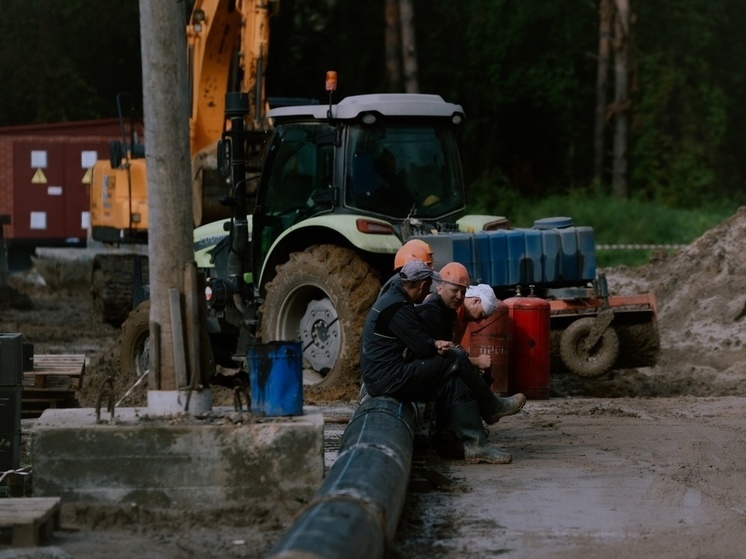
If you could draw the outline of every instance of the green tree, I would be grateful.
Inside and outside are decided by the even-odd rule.
[[[4,16],[0,22],[0,71],[6,86],[0,89],[0,125],[10,125],[91,119],[116,115],[115,96],[120,91],[129,91],[139,100],[142,87],[140,57],[138,0],[129,0],[113,3],[94,0],[3,0]]]
[[[638,100],[634,109],[631,176],[636,194],[674,206],[695,207],[717,196],[737,196],[743,188],[745,144],[743,138],[744,111],[740,93],[746,79],[746,65],[742,55],[745,47],[742,30],[746,20],[746,5],[738,0],[660,0],[655,6],[639,1],[637,39],[639,78]]]

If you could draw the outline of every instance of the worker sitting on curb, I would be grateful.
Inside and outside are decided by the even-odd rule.
[[[454,332],[459,328],[459,323],[463,321],[465,331],[467,321],[485,318],[496,309],[496,298],[490,287],[494,303],[483,290],[470,291],[468,271],[461,263],[452,262],[444,266],[440,272],[441,279],[436,288],[436,292],[427,297],[424,303],[416,307],[427,333],[433,337],[453,341]],[[438,448],[449,452],[448,437],[449,425],[458,432],[459,426],[466,418],[475,416],[475,411],[469,408],[477,408],[479,402],[461,393],[454,399],[437,399],[436,404],[436,433],[434,442]],[[526,402],[526,396],[519,393],[507,398],[497,398],[508,416],[518,412]],[[491,365],[491,358],[488,354],[467,358],[475,374],[479,375],[475,369],[488,369]],[[481,429],[481,436],[477,436],[475,427],[476,445],[486,444],[486,436]],[[466,294],[469,294],[469,306],[465,309]],[[481,304],[482,298],[486,308],[490,310],[489,314]],[[475,295],[475,291],[481,291],[481,297]],[[484,387],[489,390],[488,383],[483,381]],[[466,443],[463,451],[467,453]]]
[[[516,413],[524,403],[505,398],[499,398],[490,390],[464,353],[450,340],[434,338],[427,333],[414,305],[422,302],[429,292],[433,280],[440,281],[440,275],[422,262],[414,260],[405,264],[399,274],[400,281],[392,283],[387,291],[380,294],[366,318],[361,344],[361,371],[363,383],[363,397],[388,396],[411,402],[428,402],[445,398],[454,403],[454,431],[464,445],[465,461],[504,464],[512,460],[511,455],[492,448],[487,444],[482,419],[488,424],[494,424],[503,416]]]

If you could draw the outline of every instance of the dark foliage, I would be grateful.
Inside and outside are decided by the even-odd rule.
[[[468,116],[462,132],[464,174],[468,184],[476,184],[472,197],[490,197],[490,189],[508,191],[523,199],[588,189],[592,179],[592,141],[598,36],[598,1],[568,3],[539,0],[464,0],[460,2],[414,0],[420,89],[463,105]],[[632,104],[630,139],[630,189],[632,196],[673,206],[694,207],[713,196],[743,201],[746,172],[746,143],[742,135],[746,113],[740,97],[746,81],[745,43],[746,5],[742,0],[661,0],[655,3],[632,1]],[[115,95],[121,91],[132,92],[140,104],[141,85],[138,0],[107,2],[96,0],[5,0],[0,32],[0,71],[5,83],[0,92],[0,122],[1,126],[89,119],[116,116]],[[272,19],[267,89],[269,96],[314,97],[325,103],[324,73],[331,68],[340,74],[336,100],[348,95],[386,90],[383,0],[360,2],[335,0],[280,0]],[[188,0],[181,1],[187,14],[193,2]]]

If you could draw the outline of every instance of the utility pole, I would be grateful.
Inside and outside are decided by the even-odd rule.
[[[151,393],[159,400],[158,391],[173,391],[176,399],[179,389],[187,388],[188,378],[185,364],[187,352],[182,324],[186,323],[183,317],[185,265],[193,260],[190,164],[189,114],[187,76],[185,21],[183,3],[172,0],[139,0],[143,78],[143,94],[149,217],[149,239],[148,243],[151,305],[150,316],[151,369],[148,400],[151,408]]]

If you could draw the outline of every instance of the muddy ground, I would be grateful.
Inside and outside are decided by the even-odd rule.
[[[490,439],[515,456],[510,466],[467,466],[421,451],[431,467],[451,478],[453,485],[411,495],[391,556],[402,558],[437,557],[607,557],[740,557],[746,541],[746,436],[746,227],[746,208],[741,208],[728,220],[679,251],[657,253],[645,267],[604,269],[612,294],[656,293],[662,350],[656,367],[616,371],[595,380],[563,375],[552,377],[552,399],[530,401],[521,413],[490,428]],[[230,513],[216,519],[185,513],[160,515],[123,509],[112,514],[82,509],[66,510],[66,521],[81,530],[57,534],[54,545],[75,557],[95,556],[104,547],[110,557],[200,557],[204,556],[259,557],[290,523],[291,512],[268,509]],[[10,275],[14,299],[0,298],[0,332],[22,332],[39,353],[83,353],[87,355],[86,378],[80,396],[82,406],[93,406],[102,380],[117,370],[118,329],[93,321],[86,284],[77,289],[48,287],[33,270]],[[145,394],[136,390],[122,405],[140,405]],[[134,380],[118,378],[117,392],[122,395]],[[349,406],[349,391],[341,391],[344,406]]]

